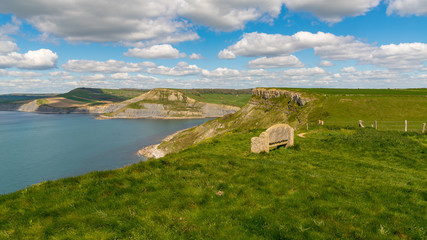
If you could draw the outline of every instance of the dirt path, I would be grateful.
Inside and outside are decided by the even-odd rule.
[[[296,134],[300,137],[305,138],[305,136],[306,132],[304,133]]]

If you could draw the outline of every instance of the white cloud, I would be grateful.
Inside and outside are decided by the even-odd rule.
[[[250,68],[293,68],[304,67],[304,65],[297,57],[293,55],[292,55],[287,56],[269,57],[265,57],[254,59],[256,60],[249,61],[248,66]]]
[[[39,49],[41,50],[29,51],[23,54],[16,52],[12,52],[5,55],[0,55],[0,68],[4,68],[15,67],[25,69],[46,69],[55,67],[58,58],[57,54],[48,49]]]
[[[218,58],[221,59],[235,59],[236,57],[236,55],[231,51],[227,49],[223,49],[225,50],[221,50],[218,55]]]
[[[380,67],[385,67],[390,69],[401,70],[412,70],[424,68],[424,64],[427,60],[427,44],[421,43],[402,43],[397,45],[393,44],[387,45],[383,45],[373,51],[371,56],[367,59],[360,62],[373,64]]]
[[[156,74],[174,76],[180,76],[195,75],[200,73],[202,69],[200,68],[196,65],[189,65],[188,63],[184,62],[179,62],[176,66],[172,67],[173,68],[163,66],[159,66],[155,68],[149,68],[148,67],[147,72],[151,74]]]
[[[307,68],[291,69],[283,71],[280,72],[282,73],[289,76],[317,76],[329,74],[323,69],[318,67],[313,67],[315,68]]]
[[[12,52],[14,52],[18,50],[17,44],[11,41],[0,41],[0,55],[6,54]]]
[[[397,70],[412,70],[416,69],[420,70],[424,68],[424,64],[427,58],[427,44],[423,43],[405,43],[377,46],[359,41],[352,36],[337,36],[333,34],[320,32],[314,34],[307,32],[299,32],[293,35],[254,33],[244,34],[241,40],[225,49],[220,52],[218,57],[223,58],[232,58],[238,56],[244,56],[248,57],[259,56],[264,56],[275,57],[288,54],[306,49],[313,49],[316,55],[329,62],[322,62],[330,65],[330,60],[356,60],[360,64],[371,64],[380,67],[384,67]],[[269,58],[262,58],[256,61],[267,61]]]
[[[154,1],[138,0],[122,0],[119,5],[112,1],[110,4],[84,0],[62,1],[54,1],[34,0],[30,2],[14,1],[0,2],[0,11],[4,13],[14,13],[17,17],[25,19],[43,33],[50,33],[56,36],[61,37],[68,41],[118,42],[119,41],[138,41],[151,40],[165,37],[171,35],[186,34],[188,27],[184,21],[179,21],[175,20],[179,1],[159,0]]]
[[[313,34],[313,33],[301,31],[291,36],[287,35],[259,33],[255,32],[251,33],[245,33],[240,41],[233,45],[221,51],[218,56],[220,58],[230,58],[237,56],[235,55],[252,57],[261,56],[271,56],[288,55],[294,52],[310,48],[313,48],[321,46],[332,46],[349,42],[353,42],[354,38],[351,36],[337,36],[333,34],[320,32]]]
[[[283,0],[270,0],[230,1],[206,0],[202,1],[196,0],[185,0],[180,2],[180,6],[178,9],[178,14],[192,20],[196,23],[216,28],[216,29],[226,31],[231,31],[244,28],[245,24],[250,21],[254,21],[262,17],[269,18],[273,18],[277,17],[281,10]]]
[[[74,72],[93,72],[105,73],[128,72],[135,72],[142,71],[146,67],[155,67],[156,63],[150,62],[130,63],[109,59],[111,60],[105,61],[79,60],[68,60],[67,63],[63,64],[62,67],[69,71]]]
[[[238,70],[225,68],[218,68],[216,69],[211,71],[205,70],[202,71],[202,74],[205,76],[218,78],[216,77],[234,77],[239,75],[240,73]]]
[[[0,75],[7,76],[17,77],[26,78],[33,78],[42,76],[42,74],[40,73],[32,72],[26,71],[28,72],[16,71],[7,71],[3,69],[0,69]]]
[[[193,53],[189,56],[190,59],[195,60],[202,59],[202,55],[201,54]]]
[[[341,69],[341,72],[346,73],[350,73],[358,71],[354,68],[356,67],[351,66],[349,67],[345,67]]]
[[[427,14],[427,1],[423,0],[388,0],[389,5],[387,9],[387,14],[397,13],[401,16],[413,15],[422,16],[422,15],[426,16]]]
[[[332,62],[327,60],[322,60],[319,65],[321,67],[331,67],[336,65]]]
[[[145,48],[136,48],[130,49],[123,55],[130,57],[135,57],[149,59],[162,59],[179,58],[184,57],[187,55],[184,53],[180,53],[179,50],[175,49],[175,48],[168,44],[163,44],[161,45],[156,45]]]
[[[362,15],[369,11],[375,7],[379,4],[380,0],[354,0],[350,1],[342,0],[284,0],[286,7],[293,11],[305,12],[309,12],[323,21],[334,23],[341,21],[344,17],[349,16],[357,16]]]

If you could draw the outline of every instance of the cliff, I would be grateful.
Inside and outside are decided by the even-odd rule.
[[[135,98],[123,102],[124,106],[108,114],[105,114],[101,117],[108,118],[166,118],[170,119],[191,118],[196,118],[219,117],[224,116],[224,115],[237,112],[240,108],[233,106],[200,102],[189,97],[177,90],[167,89],[154,89]]]
[[[255,128],[267,128],[276,123],[286,123],[295,128],[304,125],[311,107],[311,104],[314,99],[297,92],[278,89],[270,89],[258,88],[253,90],[253,96],[246,106],[234,114],[229,114],[217,119],[209,121],[201,125],[180,132],[163,140],[161,144],[148,147],[139,151],[139,154],[149,157],[155,158],[180,151],[209,138],[239,129],[244,129],[249,130]]]

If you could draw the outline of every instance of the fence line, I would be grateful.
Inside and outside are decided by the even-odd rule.
[[[426,121],[411,121],[403,120],[399,121],[377,120],[362,120],[362,126],[366,128],[373,128],[379,130],[383,130],[406,131],[426,133]],[[356,127],[359,126],[359,120],[349,121],[328,121],[320,120],[317,122],[312,122],[306,123],[304,127],[309,131],[310,127],[322,125],[331,126],[343,126],[347,127],[352,126]]]

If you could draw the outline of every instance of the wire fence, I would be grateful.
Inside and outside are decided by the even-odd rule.
[[[415,132],[426,133],[426,125],[427,121],[392,121],[370,120],[362,120],[363,127],[368,128],[374,128],[378,130],[391,131],[400,131]],[[301,126],[300,129],[305,127],[308,129],[322,125],[325,126],[351,127],[359,127],[359,120],[347,121],[334,121],[320,120],[317,122],[311,122],[306,124],[306,126]]]

